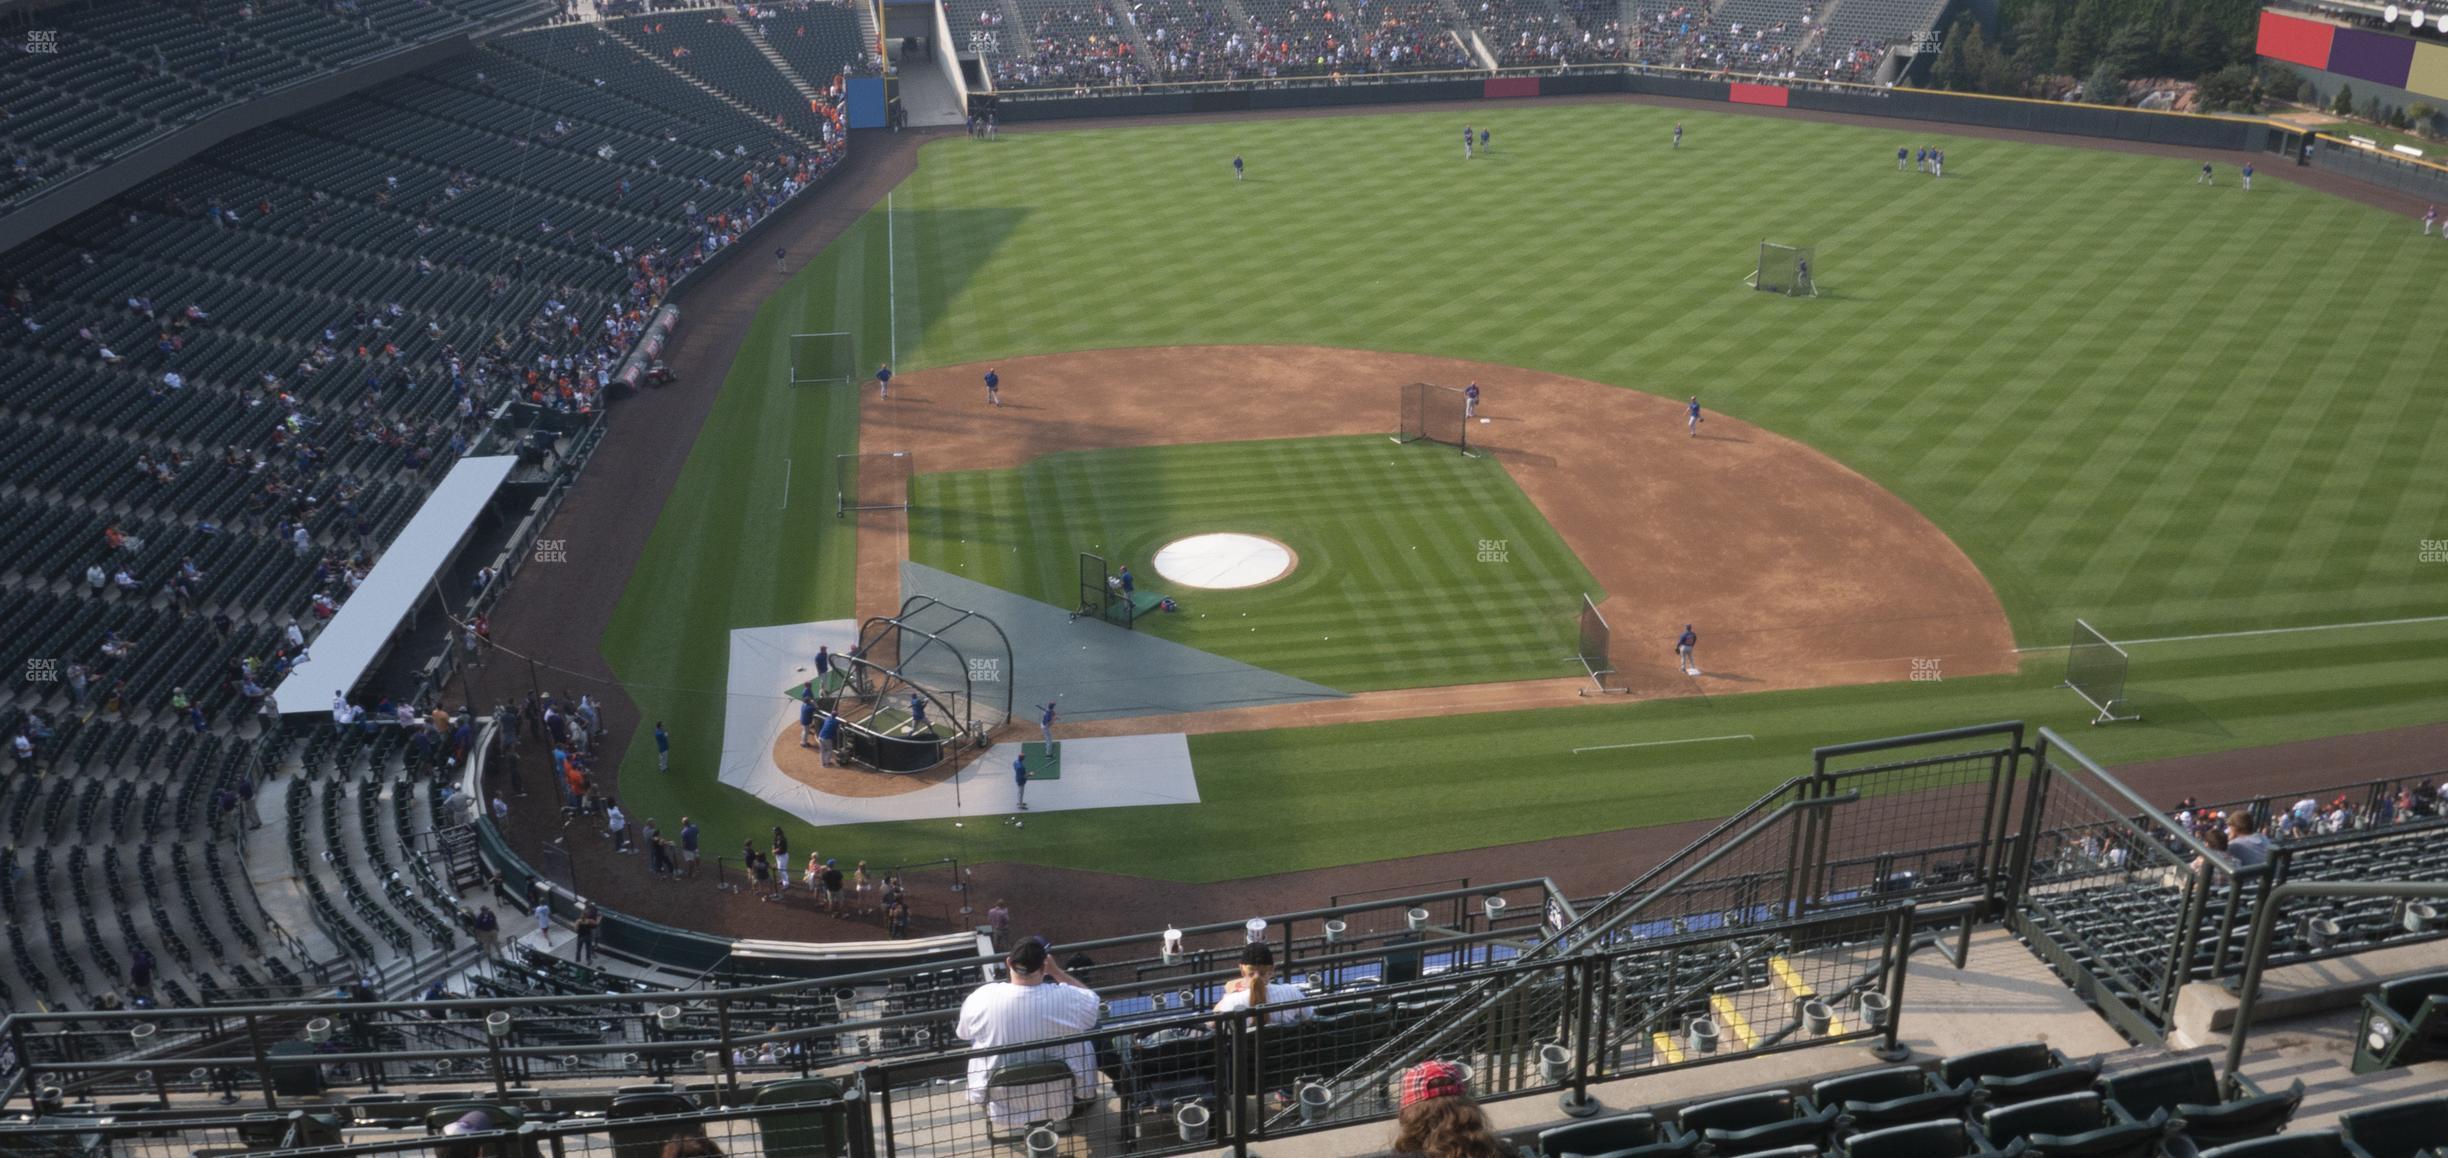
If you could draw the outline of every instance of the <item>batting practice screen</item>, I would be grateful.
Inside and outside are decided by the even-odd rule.
[[[836,455],[837,517],[850,511],[907,509],[913,459],[909,451],[896,451],[887,453]]]
[[[1083,552],[1079,556],[1079,603],[1073,618],[1084,616],[1103,619],[1127,627],[1136,627],[1133,601],[1122,597],[1106,559],[1093,553]]]
[[[2138,715],[2121,709],[2128,708],[2125,689],[2129,664],[2128,654],[2086,622],[2077,619],[2068,650],[2065,686],[2078,692],[2095,710],[2094,724],[2139,719]]]
[[[1588,594],[1584,593],[1581,599],[1578,621],[1578,658],[1600,693],[1626,693],[1627,688],[1609,685],[1615,670],[1611,660],[1611,629]]]
[[[856,376],[858,366],[853,335],[846,332],[802,333],[791,335],[791,384],[826,384],[851,382]]]
[[[1816,296],[1813,271],[1815,254],[1812,248],[1769,243],[1763,243],[1760,248],[1757,268],[1753,280],[1754,287],[1759,290],[1783,293],[1792,296]]]
[[[1468,426],[1464,391],[1457,388],[1425,383],[1411,383],[1402,387],[1400,393],[1400,425],[1393,441],[1404,443],[1425,440],[1454,446],[1468,454],[1467,434]]]

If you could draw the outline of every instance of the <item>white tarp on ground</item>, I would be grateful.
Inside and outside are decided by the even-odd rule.
[[[1015,813],[1011,763],[1018,745],[1003,743],[974,759],[954,778],[907,793],[853,799],[820,791],[785,774],[772,759],[774,741],[786,730],[796,728],[797,704],[781,693],[811,677],[813,653],[820,644],[842,653],[855,644],[855,621],[835,621],[733,630],[731,638],[720,782],[747,792],[815,826]],[[1031,812],[1195,803],[1200,801],[1186,736],[1178,732],[1148,735],[1064,740],[1059,779],[1032,781],[1027,794]]]
[[[431,593],[434,577],[455,555],[477,519],[517,463],[514,455],[461,458],[450,470],[383,553],[373,569],[308,646],[309,662],[291,672],[271,693],[284,715],[329,713],[333,692],[354,688],[381,658],[382,652],[408,614]]]
[[[735,629],[731,632],[719,782],[748,792],[787,810],[797,812],[796,795],[809,791],[782,773],[771,757],[772,744],[785,728],[796,728],[799,705],[784,693],[814,677],[813,660],[819,646],[846,655],[857,643],[857,620],[844,619],[797,624]]]

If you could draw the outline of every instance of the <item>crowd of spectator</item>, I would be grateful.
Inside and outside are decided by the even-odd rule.
[[[2427,777],[2412,785],[2401,786],[2392,791],[2340,793],[2324,801],[2316,794],[2301,797],[2290,803],[2276,799],[2264,802],[2206,806],[2189,797],[2170,813],[2172,821],[2213,848],[2225,849],[2234,816],[2249,815],[2268,840],[2290,841],[2431,819],[2441,816],[2445,802],[2440,787]]]
[[[1869,81],[1885,54],[1885,45],[1866,40],[1831,46],[1821,38],[1818,0],[1775,3],[1773,19],[1744,22],[1715,15],[1711,4],[1604,0],[1461,0],[1458,21],[1432,0],[1132,0],[1119,15],[1109,5],[1051,11],[1029,37],[986,40],[998,84],[1008,88],[1068,87],[1078,91],[1143,84],[1323,76],[1338,78],[1394,72],[1481,68],[1486,63],[1473,48],[1473,34],[1501,68],[1529,68],[1615,63],[1812,80]],[[982,33],[1001,29],[1005,19],[991,4],[964,20]]]
[[[1018,88],[1077,87],[1123,87],[1146,83],[1153,78],[1139,57],[1120,15],[1108,0],[1095,0],[1092,6],[1047,8],[1025,38],[1013,44],[1007,37],[1004,54],[994,58],[997,84]]]

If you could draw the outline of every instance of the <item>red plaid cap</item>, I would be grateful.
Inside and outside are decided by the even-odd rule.
[[[1400,1105],[1405,1108],[1423,1100],[1451,1096],[1461,1096],[1466,1093],[1464,1070],[1452,1062],[1431,1060],[1416,1065],[1404,1072],[1400,1087]]]

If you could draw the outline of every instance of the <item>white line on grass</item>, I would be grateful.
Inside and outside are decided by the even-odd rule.
[[[782,493],[781,509],[787,510],[791,476],[791,458],[785,457],[785,480]]]
[[[1581,747],[1572,749],[1572,754],[1579,754],[1587,752],[1720,741],[1757,739],[1752,733],[1726,735]]]
[[[2385,620],[2256,629],[2151,638],[2109,641],[2120,646],[2130,647],[2134,646],[2218,640],[2302,633],[2430,624],[2448,622],[2448,615]],[[2059,644],[2017,648],[2022,653],[2059,651],[2066,650],[2068,645]]]
[[[884,192],[884,365],[893,365],[901,359],[901,287],[893,280],[901,269],[901,262],[894,261],[894,196]]]

